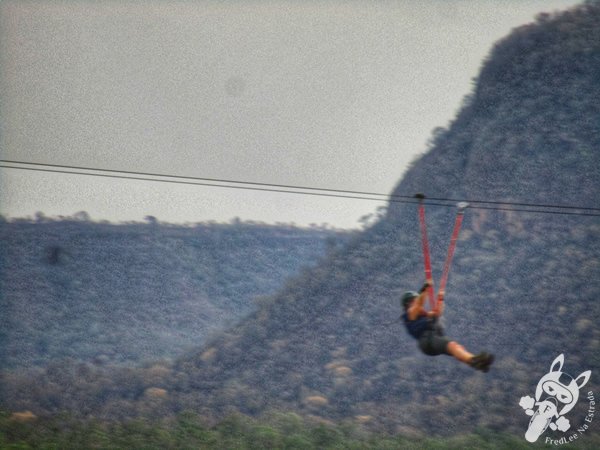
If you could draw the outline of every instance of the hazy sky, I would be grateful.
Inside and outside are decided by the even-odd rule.
[[[432,130],[451,121],[495,41],[507,35],[513,28],[531,22],[539,12],[561,10],[581,2],[563,0],[275,1],[43,1],[3,0],[0,5],[0,159],[152,173],[388,193],[400,179],[409,162],[424,151]],[[71,175],[0,168],[0,214],[12,217],[32,216],[37,210],[54,217],[86,210],[94,220],[141,220],[149,214],[168,222],[226,221],[234,217],[268,222],[325,223],[340,227],[354,227],[361,216],[373,212],[382,203]]]

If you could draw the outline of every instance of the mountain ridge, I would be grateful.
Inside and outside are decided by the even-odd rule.
[[[286,277],[317,261],[347,237],[348,233],[323,229],[303,229],[290,226],[271,226],[247,223],[217,224],[197,224],[192,227],[175,226],[156,222],[121,224],[97,223],[86,220],[51,220],[41,217],[36,220],[14,220],[0,223],[2,272],[0,282],[4,358],[3,367],[43,366],[52,359],[70,357],[80,361],[125,364],[140,364],[165,357],[173,357],[185,350],[199,345],[211,335],[242,318],[256,308],[256,299],[276,291]]]

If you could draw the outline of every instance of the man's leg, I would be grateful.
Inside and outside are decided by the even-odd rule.
[[[469,352],[461,345],[454,341],[448,342],[447,348],[448,354],[476,369],[488,372],[490,367],[494,360],[494,356],[484,352],[474,355]]]
[[[462,362],[469,364],[473,359],[474,355],[469,352],[461,345],[454,341],[452,341],[447,344],[447,350],[449,354],[457,359]]]

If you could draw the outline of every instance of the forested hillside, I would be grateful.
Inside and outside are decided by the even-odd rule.
[[[302,229],[289,226],[278,227],[246,223],[224,224],[200,224],[188,227],[161,224],[149,217],[148,222],[118,225],[91,222],[81,213],[77,219],[51,220],[40,215],[37,220],[16,220],[0,223],[0,328],[4,334],[1,363],[5,367],[24,367],[46,364],[54,360],[67,357],[86,362],[132,364],[174,357],[202,344],[210,334],[234,323],[256,308],[256,300],[279,289],[287,277],[313,264],[344,239],[345,233],[322,229]]]
[[[424,357],[402,327],[386,325],[400,313],[399,298],[403,290],[419,288],[424,279],[416,205],[392,202],[386,217],[339,253],[285,290],[250,319],[194,356],[179,360],[173,368],[179,381],[172,389],[173,403],[212,412],[236,408],[252,414],[277,406],[337,420],[361,418],[392,430],[449,434],[482,426],[522,434],[530,420],[519,406],[519,398],[530,393],[556,356],[564,352],[568,371],[575,376],[585,370],[600,370],[600,303],[600,220],[596,210],[528,208],[518,203],[600,207],[600,4],[594,2],[556,16],[541,16],[535,24],[522,27],[495,46],[457,117],[447,130],[437,130],[430,149],[406,174],[393,194],[402,196],[424,191],[429,197],[512,202],[511,206],[473,202],[466,216],[447,291],[446,333],[474,351],[485,349],[496,353],[497,362],[489,374],[481,374],[446,357]],[[454,208],[432,205],[427,209],[435,277],[440,276],[453,221]],[[598,393],[598,382],[593,376],[584,391]]]
[[[29,409],[37,413],[72,410],[87,416],[111,418],[166,417],[191,409],[208,421],[239,413],[259,415],[278,410],[292,411],[323,422],[349,423],[416,437],[426,434],[449,436],[485,429],[523,436],[530,418],[519,405],[520,397],[534,394],[537,382],[558,354],[565,354],[565,370],[574,376],[588,369],[593,373],[570,417],[575,425],[583,423],[589,403],[584,397],[600,392],[596,374],[600,369],[600,220],[597,209],[549,208],[541,205],[600,207],[600,2],[590,2],[562,14],[540,16],[536,23],[518,29],[494,47],[461,110],[449,128],[437,130],[427,153],[413,164],[393,193],[404,197],[423,191],[432,199],[470,199],[446,294],[446,333],[475,352],[486,348],[497,356],[491,372],[483,374],[444,356],[423,356],[401,325],[391,323],[400,313],[399,299],[403,291],[418,289],[424,280],[416,204],[391,203],[386,216],[359,236],[331,251],[319,265],[294,278],[238,325],[211,339],[206,345],[172,362],[144,369],[115,372],[72,366],[55,367],[30,377],[7,375],[5,402],[13,410]],[[428,202],[428,221],[435,277],[439,279],[455,211],[451,202]],[[563,434],[547,431],[555,439]]]

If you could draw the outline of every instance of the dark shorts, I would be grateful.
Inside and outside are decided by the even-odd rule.
[[[423,353],[430,356],[434,356],[444,354],[449,354],[447,348],[450,341],[444,336],[442,331],[438,329],[428,330],[419,338],[418,343],[419,347]]]

